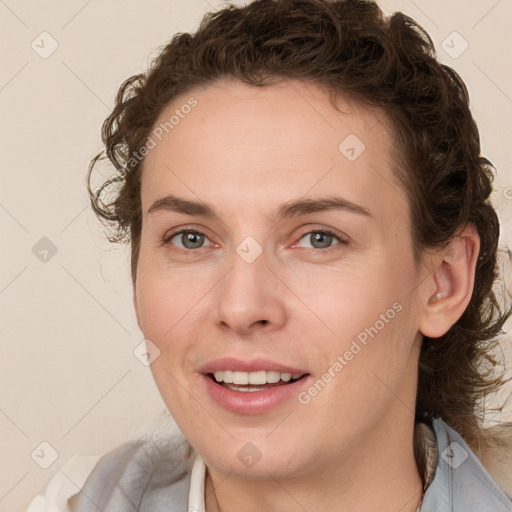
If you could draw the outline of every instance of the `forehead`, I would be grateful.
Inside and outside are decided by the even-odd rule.
[[[334,107],[326,90],[314,84],[291,80],[258,88],[233,79],[224,79],[203,88],[197,88],[176,98],[163,109],[150,135],[152,148],[144,159],[142,178],[142,204],[145,213],[153,201],[169,193],[218,205],[217,210],[230,209],[226,213],[243,213],[241,208],[265,210],[292,198],[322,196],[335,193],[381,214],[403,219],[407,209],[406,200],[396,178],[392,131],[384,113],[376,108],[372,110],[342,95],[337,96],[338,111]]]

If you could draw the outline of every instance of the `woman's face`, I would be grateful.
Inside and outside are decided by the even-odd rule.
[[[420,337],[418,331],[422,275],[415,273],[407,201],[393,174],[393,143],[383,115],[339,98],[340,113],[332,107],[327,93],[310,84],[294,81],[258,88],[233,80],[225,80],[178,97],[163,111],[148,142],[141,185],[143,220],[134,302],[140,328],[161,353],[150,366],[162,397],[181,430],[209,467],[220,472],[264,478],[302,475],[338,464],[340,457],[359,457],[387,436],[402,435],[395,426],[413,422]]]

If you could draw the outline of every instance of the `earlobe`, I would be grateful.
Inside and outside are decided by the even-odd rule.
[[[461,316],[470,302],[473,290],[476,264],[480,247],[480,238],[473,226],[465,229],[460,235],[453,238],[448,245],[436,254],[435,270],[431,274],[423,283],[432,290],[427,296],[420,321],[419,329],[422,334],[431,338],[437,338],[444,335]]]

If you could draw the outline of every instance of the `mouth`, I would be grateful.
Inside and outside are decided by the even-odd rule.
[[[294,374],[270,370],[262,370],[249,372],[230,370],[219,370],[207,374],[210,379],[216,384],[232,391],[245,392],[261,392],[273,388],[290,385],[308,376],[308,373],[300,373]]]
[[[309,385],[313,377],[304,367],[297,367],[266,358],[242,359],[232,357],[225,357],[211,361],[198,369],[201,384],[207,396],[217,405],[226,410],[236,414],[251,415],[264,414],[287,404],[292,404],[298,400],[298,394]]]

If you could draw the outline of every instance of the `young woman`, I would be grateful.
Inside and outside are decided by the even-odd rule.
[[[401,12],[386,19],[376,4],[368,1],[258,0],[242,8],[228,7],[205,18],[196,34],[177,34],[162,51],[147,73],[131,77],[120,87],[115,108],[102,127],[106,153],[117,174],[98,191],[90,190],[94,212],[116,228],[110,240],[130,242],[135,313],[145,337],[155,383],[186,441],[152,438],[126,443],[88,465],[73,492],[61,497],[62,511],[258,511],[503,512],[512,510],[511,424],[483,430],[480,399],[504,383],[488,367],[497,363],[490,354],[509,314],[494,294],[499,223],[490,201],[492,164],[481,155],[477,128],[470,112],[466,87],[454,70],[437,62],[432,43],[425,31]],[[45,510],[43,496],[29,510]]]

